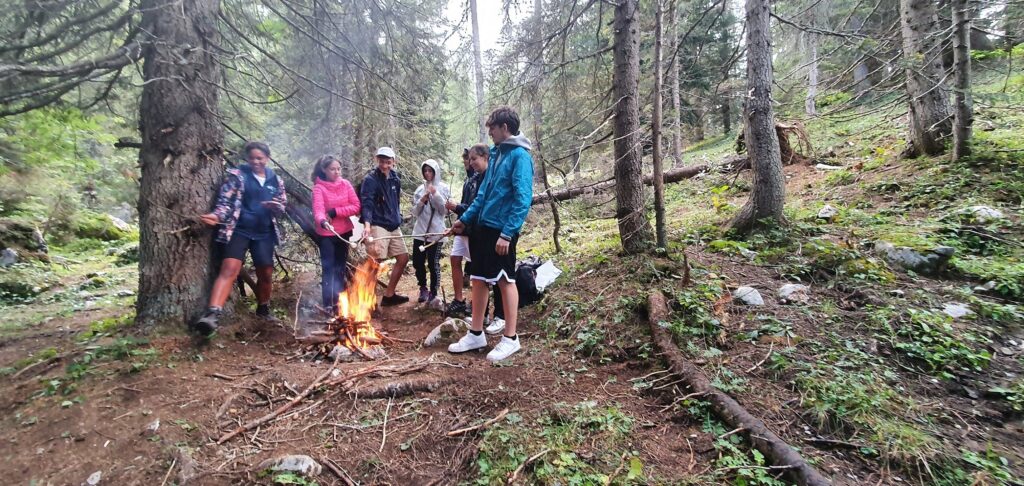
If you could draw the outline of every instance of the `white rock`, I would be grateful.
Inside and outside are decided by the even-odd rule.
[[[733,298],[742,301],[745,305],[758,306],[764,305],[764,300],[758,291],[752,287],[748,286],[743,286],[734,290],[732,293]]]
[[[974,314],[974,312],[970,310],[966,304],[960,303],[944,303],[943,313],[955,319],[958,319],[970,315]]]
[[[1005,219],[1005,215],[1000,210],[984,205],[978,205],[965,208],[959,212],[962,214],[968,214],[972,216],[975,222],[982,224],[992,221]]]
[[[983,292],[989,291],[995,288],[996,284],[996,281],[989,281],[981,285],[973,288],[974,291]]]
[[[96,486],[100,482],[102,475],[102,471],[96,471],[87,478],[86,483],[90,486]]]
[[[158,430],[160,426],[160,420],[161,419],[157,418],[146,426],[145,431],[152,433],[156,433]]]
[[[428,347],[434,345],[439,339],[444,338],[461,337],[461,334],[465,332],[470,328],[469,323],[462,319],[454,318],[449,318],[430,331],[424,341],[424,346]]]
[[[757,251],[753,251],[742,247],[738,247],[738,250],[741,255],[751,261],[754,261],[758,255]]]
[[[0,254],[0,267],[8,267],[12,265],[18,261],[18,253],[11,248],[5,248]]]
[[[819,164],[814,165],[816,169],[829,171],[842,170],[846,168],[842,166],[836,166],[824,164],[819,163]]]
[[[337,343],[327,357],[331,360],[335,360],[344,361],[351,357],[354,353],[347,347],[343,346]]]
[[[288,455],[266,460],[259,465],[258,469],[262,470],[267,469],[274,471],[283,471],[299,473],[306,476],[316,476],[320,474],[322,470],[322,466],[312,458],[306,455],[296,454],[298,455]]]
[[[808,302],[810,297],[809,292],[809,287],[802,284],[794,284],[790,283],[782,286],[778,291],[778,297],[782,303],[804,303]]]
[[[818,211],[817,218],[821,219],[825,219],[829,220],[835,217],[838,213],[837,209],[830,205],[826,204]]]
[[[115,216],[107,214],[107,217],[116,228],[122,231],[127,232],[131,232],[131,226],[123,220]]]

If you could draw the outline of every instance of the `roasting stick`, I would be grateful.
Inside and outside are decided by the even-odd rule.
[[[344,238],[340,234],[336,232],[332,225],[328,224],[329,225],[323,226],[325,227],[338,238],[342,241],[348,244],[352,248],[356,248],[357,244]]]
[[[406,238],[419,238],[431,236],[442,236],[447,235],[447,232],[440,232],[436,233],[428,233],[412,235],[394,235],[379,237],[376,238],[371,236],[367,236],[363,239],[371,243],[375,241],[395,239]]]

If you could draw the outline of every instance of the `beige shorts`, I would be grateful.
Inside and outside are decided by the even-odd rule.
[[[389,231],[382,227],[376,226],[371,226],[371,234],[374,239],[373,242],[368,243],[367,251],[369,255],[377,260],[385,260],[399,255],[408,254],[408,249],[404,238],[395,238],[380,240],[378,238],[389,236],[401,236],[402,232],[399,227],[393,231]]]

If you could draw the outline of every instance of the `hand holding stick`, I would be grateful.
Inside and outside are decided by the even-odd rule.
[[[353,242],[346,239],[336,232],[333,226],[329,222],[325,220],[321,226],[327,229],[332,233],[339,239],[347,244],[352,248],[355,248],[357,245]]]

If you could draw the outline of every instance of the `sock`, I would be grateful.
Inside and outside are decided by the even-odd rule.
[[[208,309],[208,311],[215,312],[220,312],[222,311],[222,307],[218,306],[209,306]]]
[[[509,336],[505,335],[504,337],[505,337],[513,341],[517,341],[518,337],[516,333],[515,335]]]
[[[482,330],[478,331],[470,330],[469,333],[475,336],[479,336],[482,335],[483,331]]]

